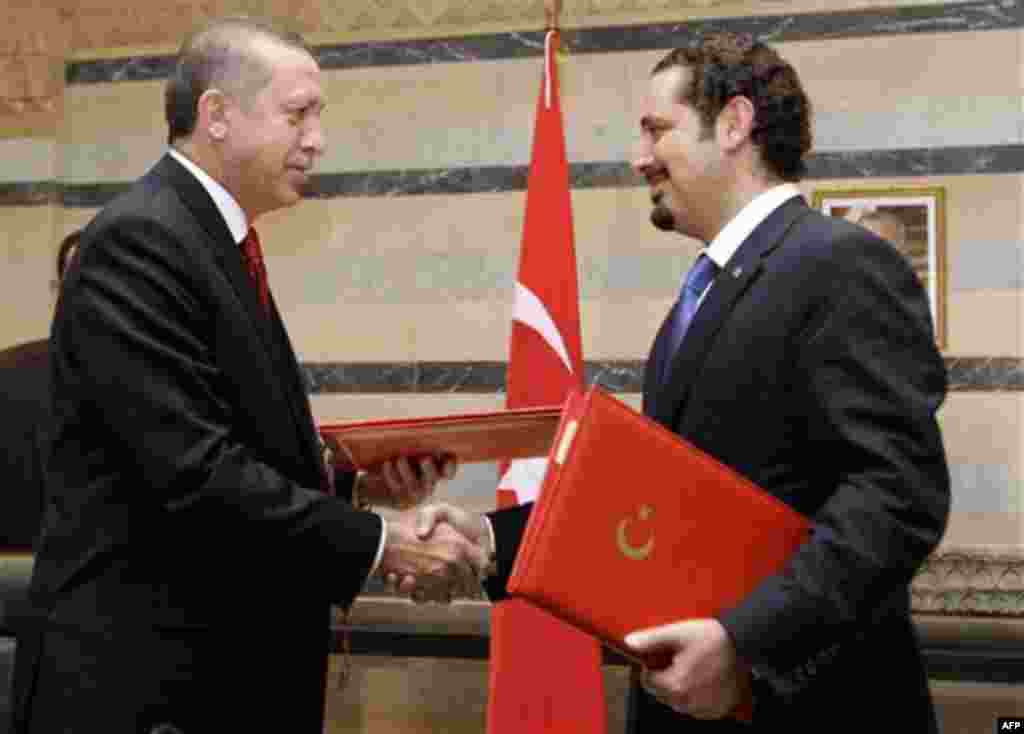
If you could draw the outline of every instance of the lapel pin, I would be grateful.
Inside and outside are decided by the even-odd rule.
[[[738,265],[732,270],[732,274],[734,278],[739,278],[743,271],[743,265]]]

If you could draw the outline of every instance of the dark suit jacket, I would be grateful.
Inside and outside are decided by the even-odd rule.
[[[50,366],[48,340],[43,339],[16,345],[0,352],[0,424],[0,542],[0,549],[29,550],[38,532],[42,510],[44,488],[43,453],[50,420]]]
[[[325,475],[303,381],[280,318],[263,311],[238,249],[211,198],[193,176],[168,156],[99,214],[85,230],[79,253],[64,282],[52,330],[55,425],[49,477],[49,500],[30,593],[39,615],[39,633],[31,660],[19,650],[15,707],[22,732],[140,732],[167,721],[184,732],[234,730],[321,732],[330,604],[348,604],[361,589],[378,547],[382,524],[377,516],[351,508],[351,476],[341,483],[339,498],[324,494]]]
[[[666,384],[657,384],[657,368],[664,346],[664,326],[655,341],[645,377],[644,412],[814,519],[814,533],[782,574],[770,578],[738,606],[719,616],[741,656],[758,674],[755,724],[784,731],[811,731],[837,717],[846,725],[892,724],[891,715],[900,716],[916,732],[934,731],[936,726],[918,646],[909,617],[909,582],[944,533],[949,506],[949,478],[935,415],[946,393],[945,367],[935,346],[926,295],[905,260],[889,245],[862,228],[811,211],[799,197],[776,209],[746,240],[713,283],[673,361]],[[680,717],[641,693],[631,712],[640,730],[729,730],[730,722],[700,722]],[[500,570],[508,571],[526,510],[516,510],[494,514]],[[722,517],[722,536],[744,531]],[[499,576],[489,589],[499,595],[505,578]]]

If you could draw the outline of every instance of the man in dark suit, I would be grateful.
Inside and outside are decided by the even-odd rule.
[[[455,531],[426,542],[417,539],[409,516],[387,521],[353,505],[353,491],[363,500],[400,503],[419,500],[451,466],[429,458],[416,468],[401,460],[358,482],[350,473],[330,479],[295,356],[273,301],[252,223],[263,213],[297,203],[325,144],[320,115],[325,103],[318,65],[301,40],[254,21],[234,19],[214,23],[185,42],[165,93],[171,150],[142,179],[102,210],[83,232],[81,250],[63,285],[52,330],[54,433],[49,465],[49,495],[31,588],[35,633],[18,657],[15,684],[15,731],[132,734],[141,732],[322,731],[330,604],[349,605],[374,568],[409,575],[430,594],[474,581],[488,559]]]
[[[813,520],[813,533],[781,574],[769,578],[739,604],[713,619],[689,620],[632,634],[627,641],[636,649],[666,648],[675,654],[669,669],[647,672],[630,705],[634,729],[645,731],[750,731],[729,715],[746,690],[755,693],[755,731],[865,730],[872,725],[925,733],[936,731],[935,716],[909,610],[909,582],[944,532],[949,506],[949,483],[944,451],[935,415],[946,394],[946,370],[935,345],[926,294],[908,265],[892,247],[866,230],[810,210],[794,184],[804,173],[803,157],[811,147],[810,106],[794,70],[772,50],[748,37],[718,34],[670,53],[654,68],[640,121],[645,149],[634,165],[651,186],[653,224],[706,244],[685,281],[686,291],[657,334],[646,368],[642,406],[647,415],[732,467]],[[436,505],[422,511],[422,536],[446,519],[471,537],[496,541],[498,575],[487,584],[493,599],[501,597],[530,508],[493,512],[488,522],[456,508]],[[745,530],[722,517],[723,542]]]

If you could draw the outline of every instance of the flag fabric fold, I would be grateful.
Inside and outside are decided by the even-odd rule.
[[[583,386],[583,365],[580,332],[579,299],[568,170],[556,64],[558,33],[552,30],[546,36],[544,73],[538,99],[510,341],[506,406],[512,408],[562,404],[570,387]],[[512,599],[496,603],[492,611],[490,683],[487,716],[487,734],[531,734],[554,731],[602,734],[606,731],[606,708],[598,642],[525,601]],[[500,507],[534,500],[544,473],[543,460],[514,461],[503,472],[496,495]]]

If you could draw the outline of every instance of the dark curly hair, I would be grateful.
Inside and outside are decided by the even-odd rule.
[[[56,261],[56,271],[57,281],[62,280],[67,268],[75,255],[81,239],[82,230],[74,230],[65,236],[62,240],[59,246]]]
[[[679,102],[692,106],[698,113],[705,130],[709,134],[719,114],[733,97],[742,96],[750,99],[755,111],[752,140],[759,147],[762,161],[772,175],[784,181],[797,181],[806,174],[805,155],[812,147],[811,106],[795,70],[772,49],[747,34],[717,33],[700,37],[691,45],[673,50],[658,62],[652,70],[652,76],[677,65],[691,69],[692,77],[686,89],[679,90]]]

